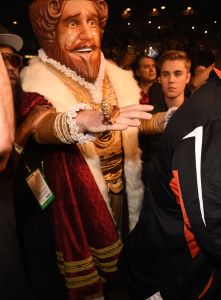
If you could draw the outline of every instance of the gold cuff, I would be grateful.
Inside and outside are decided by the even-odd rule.
[[[166,112],[158,112],[160,113],[153,114],[151,119],[147,120],[141,120],[140,130],[142,134],[153,135],[163,133],[165,129],[165,120]]]
[[[59,144],[61,143],[55,132],[53,128],[54,126],[54,122],[57,115],[56,113],[49,113],[51,114],[47,114],[40,122],[35,132],[34,133],[34,138],[38,143],[45,144]]]

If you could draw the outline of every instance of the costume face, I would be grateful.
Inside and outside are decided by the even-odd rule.
[[[154,59],[146,57],[143,57],[139,62],[139,69],[136,71],[137,75],[141,81],[151,82],[155,80],[156,78],[156,67]]]
[[[19,72],[19,68],[16,67],[11,64],[9,59],[4,59],[4,56],[3,58],[8,72],[12,87],[13,89],[16,85],[18,80]],[[14,52],[12,48],[8,46],[0,45],[0,52],[4,54],[5,53],[10,54],[14,54]]]
[[[73,70],[79,75],[92,83],[97,77],[99,71],[100,61],[100,42],[101,30],[99,25],[98,14],[92,1],[84,0],[68,0],[65,5],[57,27],[56,33],[58,46],[60,50],[60,62]]]
[[[184,100],[184,92],[187,82],[188,83],[190,79],[190,74],[187,70],[184,61],[180,60],[167,60],[162,64],[161,71],[160,80],[163,92],[166,98],[173,99],[179,98],[183,98],[182,100]]]

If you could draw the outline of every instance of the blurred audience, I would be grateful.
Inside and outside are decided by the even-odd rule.
[[[191,80],[189,86],[191,93],[195,92],[198,89],[204,84],[207,82],[210,73],[213,69],[215,58],[215,56],[211,50],[207,49],[201,49],[198,51],[196,51],[195,55],[192,60],[193,64],[192,71],[192,75]]]
[[[138,53],[137,50],[136,46],[131,44],[128,44],[127,46],[123,48],[117,60],[117,62],[118,66],[125,70],[132,70],[132,65],[134,62],[136,58]]]

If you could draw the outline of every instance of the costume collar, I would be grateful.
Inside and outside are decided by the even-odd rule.
[[[79,84],[83,86],[88,90],[91,95],[92,98],[95,103],[100,103],[102,102],[103,92],[102,90],[104,77],[105,73],[105,61],[103,53],[101,51],[101,61],[98,76],[95,82],[93,83],[88,82],[74,71],[57,61],[47,56],[43,49],[40,49],[38,52],[39,59],[46,63],[50,64],[58,70],[63,73],[68,77],[79,83]]]

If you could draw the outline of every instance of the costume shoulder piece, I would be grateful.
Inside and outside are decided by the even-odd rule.
[[[45,97],[55,107],[58,112],[66,111],[75,104],[73,94],[57,76],[52,72],[51,68],[44,63],[39,60],[38,56],[30,60],[30,64],[22,70],[20,76],[23,90],[26,92],[36,92]]]

